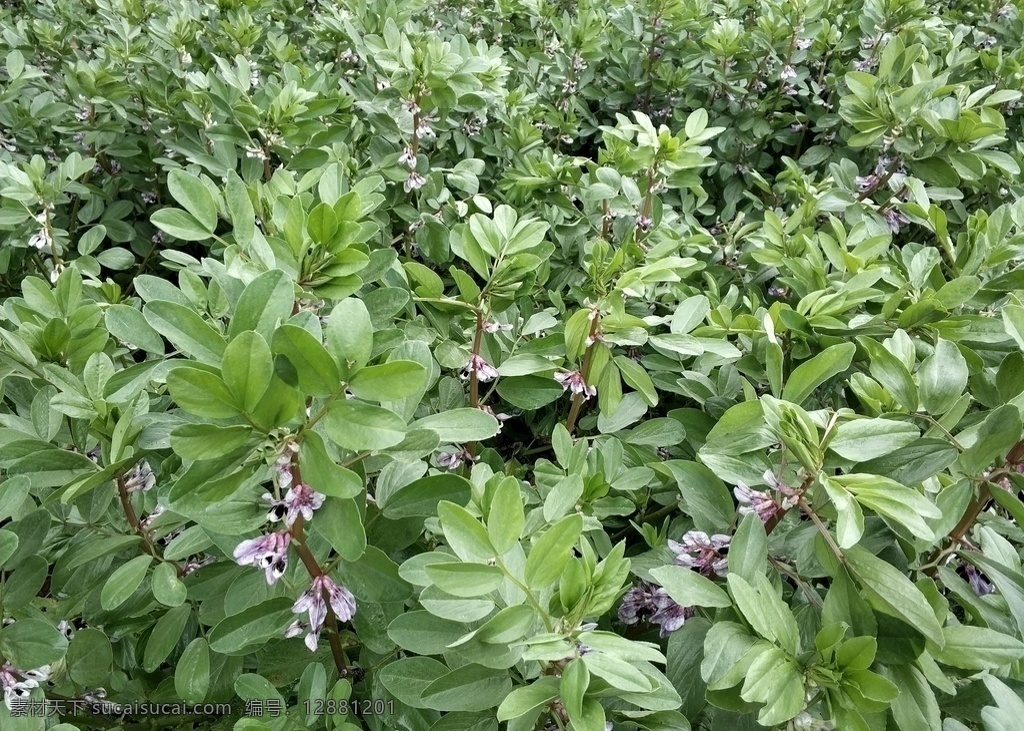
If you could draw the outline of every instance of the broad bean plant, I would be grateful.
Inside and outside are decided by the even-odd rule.
[[[1018,3],[905,0],[496,0],[272,0],[43,0],[0,4],[0,730],[15,731],[206,729],[213,731],[745,731],[1011,731],[1024,718],[1024,188],[1021,184],[1024,23]]]

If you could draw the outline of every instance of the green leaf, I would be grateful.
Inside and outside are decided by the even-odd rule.
[[[826,479],[832,482],[838,484],[854,496],[858,503],[904,526],[917,537],[930,541],[934,539],[934,532],[925,520],[936,520],[942,517],[942,512],[938,507],[917,491],[885,478],[867,474],[848,474]]]
[[[65,656],[69,645],[63,634],[48,622],[37,619],[28,618],[17,620],[0,630],[0,652],[8,662],[21,669],[34,669],[53,664]]]
[[[215,419],[231,418],[239,415],[240,411],[231,392],[219,376],[206,370],[185,366],[178,366],[167,374],[167,388],[173,400],[184,410],[197,416]]]
[[[238,299],[228,330],[228,339],[233,340],[245,331],[256,331],[268,342],[272,341],[276,326],[291,316],[295,295],[294,284],[283,270],[273,269],[261,274],[247,284]]]
[[[923,361],[917,373],[921,402],[924,407],[930,414],[941,415],[950,410],[961,396],[967,384],[969,374],[966,360],[954,343],[940,338],[936,344],[934,352]]]
[[[545,589],[557,580],[572,555],[573,548],[580,537],[583,525],[582,515],[577,514],[567,516],[548,528],[542,536],[534,542],[528,555],[525,570],[525,579],[528,587],[535,590]]]
[[[845,556],[849,569],[864,591],[866,597],[878,610],[901,619],[914,628],[941,649],[944,643],[942,630],[926,597],[902,572],[884,560],[877,557],[858,544],[845,551]]]
[[[167,185],[171,196],[197,220],[203,228],[211,233],[216,229],[217,221],[217,206],[209,191],[199,178],[180,169],[173,169],[167,175]]]
[[[415,708],[426,708],[422,698],[423,691],[436,680],[449,672],[448,667],[435,659],[424,657],[405,657],[386,665],[380,669],[377,678],[386,690],[401,702]]]
[[[16,533],[6,530],[0,529],[0,567],[16,553],[19,543],[19,539]]]
[[[327,539],[329,543],[345,561],[357,561],[364,553],[367,546],[365,532],[359,510],[355,500],[327,497],[324,504],[315,514],[312,524],[314,530]]]
[[[739,610],[755,631],[764,638],[777,643],[792,656],[797,654],[799,641],[799,632],[796,620],[791,610],[778,595],[768,578],[760,574],[756,575],[753,585],[737,574],[730,573],[727,578],[729,589]]]
[[[332,404],[323,420],[328,435],[337,445],[353,451],[374,450],[382,450],[400,443],[404,438],[406,431],[406,424],[399,416],[390,410],[353,400],[340,400]]]
[[[206,697],[210,687],[210,657],[209,646],[206,639],[202,637],[197,637],[189,643],[175,667],[174,680],[175,691],[180,698],[190,703],[201,703]]]
[[[213,236],[213,230],[206,227],[190,214],[177,208],[163,208],[153,213],[150,218],[151,223],[159,229],[182,241],[205,241]]]
[[[219,622],[208,635],[209,647],[213,652],[224,654],[244,653],[273,639],[280,638],[285,630],[295,618],[292,608],[295,599],[288,597],[278,597],[253,606],[237,614],[227,617]]]
[[[181,457],[191,461],[214,459],[228,455],[246,443],[254,431],[247,425],[223,426],[200,423],[195,424],[184,424],[173,429],[169,436],[172,449]]]
[[[235,242],[243,248],[248,248],[252,243],[255,236],[255,212],[245,184],[234,170],[229,170],[224,190],[226,204],[231,220]]]
[[[387,499],[380,506],[385,517],[394,520],[413,517],[429,517],[437,515],[438,505],[442,500],[457,504],[465,503],[469,500],[471,492],[471,483],[461,476],[453,474],[439,474],[422,478],[400,488],[395,492],[388,495]]]
[[[67,651],[66,663],[71,679],[76,683],[89,687],[99,687],[106,682],[111,672],[113,664],[113,651],[110,641],[104,633],[95,628],[86,628],[76,631]]]
[[[538,620],[534,610],[530,606],[523,604],[505,607],[490,619],[474,633],[474,638],[478,641],[488,644],[509,645],[527,636]]]
[[[651,570],[650,573],[674,601],[684,607],[694,606],[707,607],[732,607],[732,602],[726,591],[709,579],[692,570],[677,566],[664,566]]]
[[[427,429],[435,432],[443,443],[461,444],[467,442],[484,440],[497,434],[501,424],[492,416],[481,410],[470,408],[458,408],[425,417],[413,423],[413,427],[419,429]]]
[[[104,312],[104,324],[113,336],[124,342],[130,343],[154,354],[162,356],[165,352],[164,343],[158,332],[149,324],[141,311],[128,305],[114,304],[107,307]]]
[[[448,544],[463,561],[487,561],[495,557],[497,552],[490,543],[486,530],[477,518],[472,515],[467,509],[447,501],[443,501],[436,506],[443,531]]]
[[[238,404],[246,413],[255,410],[271,381],[273,374],[273,365],[270,348],[265,339],[259,334],[253,331],[246,331],[235,337],[224,350],[222,365],[222,377]]]
[[[945,645],[933,654],[935,660],[948,666],[971,670],[995,669],[1012,664],[1024,657],[1024,643],[1015,638],[988,628],[959,625],[951,625],[943,629]]]
[[[655,689],[649,678],[633,665],[612,655],[599,652],[592,652],[583,655],[582,660],[591,674],[599,677],[608,682],[612,687],[624,692],[639,693],[647,693]]]
[[[845,371],[850,366],[856,347],[851,343],[843,343],[827,348],[817,355],[794,369],[787,380],[782,392],[782,399],[800,405],[819,386],[829,379]]]
[[[590,683],[590,674],[585,663],[581,659],[577,658],[568,663],[562,671],[559,688],[561,698],[574,728],[583,714],[584,699]]]
[[[425,566],[428,577],[443,591],[454,596],[465,597],[473,597],[489,594],[500,586],[504,579],[504,574],[498,567],[471,563],[436,563]]]
[[[303,481],[314,490],[328,496],[346,499],[355,497],[361,493],[364,487],[363,480],[358,474],[335,463],[327,454],[324,443],[317,433],[308,432],[301,444],[299,456]]]
[[[553,678],[542,678],[531,684],[517,688],[503,700],[497,710],[496,717],[499,723],[520,717],[545,706],[560,695],[560,691]]]
[[[397,615],[388,626],[387,631],[388,637],[399,646],[408,651],[421,655],[440,655],[447,651],[448,646],[454,643],[469,631],[469,625],[439,618],[424,610],[416,610]]]
[[[917,388],[906,366],[880,343],[864,336],[860,336],[855,339],[868,354],[870,358],[869,372],[893,397],[906,411],[916,412],[918,408],[918,395]]]
[[[303,393],[314,396],[328,396],[338,391],[341,385],[340,373],[337,365],[324,346],[308,331],[295,325],[285,324],[274,330],[272,349],[275,354],[282,354],[293,364],[297,375],[299,388]]]
[[[881,418],[869,418],[852,420],[840,424],[828,445],[829,449],[845,459],[864,461],[878,458],[915,441],[921,436],[917,427],[910,423]]]
[[[880,674],[896,686],[899,693],[891,704],[892,715],[901,731],[941,731],[942,724],[939,706],[932,689],[921,671],[912,665],[888,665],[879,667]]]
[[[170,563],[161,563],[155,568],[152,579],[152,587],[155,599],[166,607],[178,607],[184,603],[187,595],[186,587],[178,577],[174,564]]]
[[[768,567],[768,544],[766,531],[764,525],[755,512],[751,511],[742,517],[730,545],[729,558],[729,572],[739,575],[749,582],[755,582],[757,576],[764,575]]]
[[[765,703],[758,715],[758,721],[762,726],[775,727],[793,718],[804,708],[805,700],[804,682],[799,667],[793,659],[776,648],[770,648],[757,656],[751,663],[743,683],[741,696],[744,700]]]
[[[339,364],[342,378],[348,379],[368,362],[372,354],[374,330],[371,319],[366,307],[362,300],[354,298],[346,298],[337,303],[330,314],[326,330],[326,336],[328,349]]]
[[[395,401],[420,391],[427,381],[427,370],[418,362],[407,360],[396,360],[379,365],[362,368],[352,379],[349,384],[349,390],[358,398],[373,401]]]
[[[533,375],[526,376],[502,378],[496,388],[497,393],[507,402],[513,406],[526,410],[536,410],[561,398],[564,392],[562,386],[552,378]]]
[[[518,544],[520,536],[525,525],[525,508],[519,482],[515,477],[509,476],[502,479],[496,486],[491,501],[487,523],[488,535],[491,543],[499,555],[502,555]]]
[[[727,488],[719,477],[706,466],[697,462],[680,460],[669,460],[651,465],[657,471],[667,475],[675,480],[686,508],[686,512],[692,517],[696,528],[710,534],[727,530],[732,523],[735,513],[735,504]],[[759,409],[759,404],[753,403]]]
[[[135,557],[121,566],[108,578],[101,591],[100,602],[102,608],[108,611],[115,609],[125,602],[136,590],[141,584],[153,559],[150,555],[146,554]]]
[[[185,354],[193,357],[200,362],[219,367],[226,345],[223,337],[195,311],[187,307],[170,301],[155,300],[146,304],[143,309],[143,315],[151,326]]]
[[[1008,304],[1001,308],[1002,321],[1007,334],[1011,336],[1021,350],[1024,350],[1024,307],[1018,305]]]
[[[637,390],[649,406],[656,406],[658,402],[658,395],[654,385],[646,370],[640,364],[625,356],[614,356],[614,363],[618,368],[623,380],[630,386]]]
[[[429,708],[446,711],[482,711],[498,706],[511,691],[511,680],[506,669],[495,669],[473,664],[468,664],[446,673],[429,684],[422,692],[422,701]]]
[[[146,646],[143,661],[143,668],[148,672],[153,672],[163,663],[180,639],[186,623],[191,614],[191,605],[182,605],[170,610],[157,620]]]
[[[989,412],[977,433],[975,441],[960,455],[959,466],[966,475],[978,475],[992,464],[994,460],[1005,455],[1020,438],[1024,427],[1017,407],[1011,404],[1007,404]]]

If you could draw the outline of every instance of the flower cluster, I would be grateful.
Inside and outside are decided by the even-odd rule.
[[[707,576],[714,574],[721,576],[726,576],[728,569],[727,551],[731,541],[731,537],[723,534],[717,534],[710,536],[702,531],[692,530],[683,535],[681,542],[668,540],[669,548],[676,554],[675,561],[677,565],[696,570]]]
[[[470,355],[466,365],[462,371],[462,378],[465,379],[469,377],[471,373],[476,373],[477,380],[480,382],[487,382],[496,379],[499,375],[498,371],[482,357],[475,353]]]
[[[670,598],[664,588],[642,581],[640,585],[632,588],[625,594],[618,610],[618,619],[628,625],[635,625],[641,618],[660,627],[660,637],[664,637],[683,626],[685,620],[693,616],[693,608],[680,606]]]
[[[148,462],[145,459],[137,464],[125,475],[124,484],[126,491],[130,494],[149,491],[155,486],[156,480],[155,476]]]
[[[307,485],[301,483],[290,486],[283,499],[275,499],[271,493],[264,493],[262,499],[271,505],[267,517],[270,522],[277,522],[283,520],[287,527],[291,528],[300,515],[307,521],[313,519],[314,511],[323,506],[326,496],[313,490]]]
[[[561,373],[555,374],[554,378],[561,384],[564,390],[570,391],[575,395],[583,395],[585,401],[591,397],[596,395],[596,387],[587,385],[583,376],[579,371],[571,371],[566,373]]]
[[[286,531],[267,534],[256,538],[243,541],[234,549],[233,556],[239,565],[252,565],[264,571],[268,585],[274,585],[287,569],[288,557],[288,547],[291,542],[291,534]]]
[[[438,455],[436,460],[438,466],[449,470],[455,470],[462,466],[467,460],[471,462],[474,461],[474,456],[467,449],[463,448],[455,452],[443,452]]]
[[[16,669],[11,663],[7,662],[0,666],[0,685],[3,691],[5,704],[9,710],[14,711],[15,707],[26,702],[33,689],[38,688],[40,683],[46,681],[50,674],[50,666],[46,665],[32,670],[24,671]]]
[[[293,605],[292,611],[297,614],[308,613],[309,623],[297,620],[291,624],[285,632],[286,637],[295,637],[306,631],[305,645],[312,651],[316,651],[319,641],[319,637],[327,617],[329,605],[335,616],[340,621],[345,622],[350,620],[356,612],[356,603],[354,597],[349,590],[335,582],[326,575],[321,574],[313,579],[311,586]]]
[[[767,523],[778,515],[792,509],[797,503],[799,495],[795,490],[785,485],[770,471],[766,471],[763,477],[766,483],[783,495],[779,500],[766,492],[754,490],[742,483],[738,483],[734,489],[734,494],[740,505],[739,510],[741,514],[756,513],[763,523]]]

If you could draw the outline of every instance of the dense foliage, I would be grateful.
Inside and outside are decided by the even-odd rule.
[[[910,0],[350,1],[28,0],[0,3],[0,596],[0,728],[474,731],[752,729],[1010,731],[1024,719],[1024,425],[1024,186],[1020,185],[1024,23],[1015,4]]]

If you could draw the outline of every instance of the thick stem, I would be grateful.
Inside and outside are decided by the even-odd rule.
[[[173,565],[179,578],[184,577],[184,570],[178,563],[164,559],[157,550],[149,534],[142,525],[131,502],[131,498],[124,481],[124,476],[120,475],[116,480],[118,495],[125,517],[132,529],[143,541],[143,550],[157,560]]]
[[[585,386],[589,386],[589,380],[594,348],[596,347],[600,323],[600,314],[595,312],[589,335],[592,342],[586,349],[580,372]],[[571,407],[566,423],[566,429],[571,435],[574,429],[583,404],[585,394],[579,393],[573,395]]]
[[[304,521],[303,516],[299,515],[294,522],[290,530],[292,538],[292,544],[311,578],[315,579],[323,575],[322,569],[305,542],[304,533]],[[338,621],[328,597],[323,597],[327,607],[325,625],[332,654],[338,672],[341,677],[346,677],[348,673],[346,659],[338,631]],[[301,473],[298,461],[298,454],[292,456],[291,469],[293,484],[301,484]]]
[[[472,348],[471,365],[475,365],[476,359],[479,355],[482,343],[482,338],[484,331],[484,323],[482,311],[477,308],[475,330]],[[469,398],[470,406],[475,409],[480,407],[478,374],[475,367],[469,369]],[[470,442],[466,444],[466,450],[471,456],[475,457],[476,453],[476,442]],[[470,466],[467,462],[466,469],[470,470]]]
[[[988,479],[980,485],[977,495],[970,501],[961,518],[948,535],[947,539],[949,548],[937,547],[925,565],[932,568],[937,567],[945,552],[950,549],[955,549],[964,539],[977,519],[987,506],[992,497]],[[1013,465],[1024,459],[1024,441],[1019,441],[1009,452],[1006,459],[1006,464]]]

